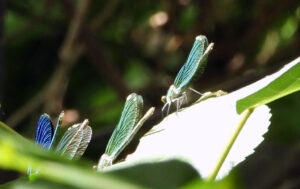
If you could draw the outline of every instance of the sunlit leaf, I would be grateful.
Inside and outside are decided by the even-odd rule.
[[[257,107],[261,105],[269,103],[275,100],[297,91],[300,90],[300,57],[285,66],[279,71],[251,85],[246,93],[251,94],[245,98],[243,98],[237,102],[237,112],[240,113],[246,109],[252,107]]]
[[[127,156],[126,161],[114,165],[117,166],[130,166],[147,162],[161,162],[159,161],[175,158],[179,158],[191,164],[204,179],[211,173],[215,166],[218,159],[222,153],[229,140],[236,128],[241,116],[236,113],[236,101],[245,95],[243,91],[247,89],[242,89],[223,96],[214,98],[210,98],[187,108],[177,113],[171,114],[160,123],[153,127],[152,131],[157,131],[145,136],[141,139],[135,152]],[[269,120],[271,116],[268,106],[261,106],[254,111],[247,121],[242,130],[239,134],[218,174],[218,179],[225,175],[236,165],[245,159],[249,155],[253,153],[255,148],[263,141],[263,134],[267,132],[270,122]]]

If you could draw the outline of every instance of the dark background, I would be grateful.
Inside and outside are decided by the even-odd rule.
[[[282,66],[300,55],[300,1],[260,0],[251,1],[241,0],[194,1],[190,0],[162,1],[144,0],[140,1],[132,0],[89,0],[83,1],[61,0],[1,0],[0,5],[0,94],[0,119],[29,139],[33,139],[38,118],[44,111],[51,115],[54,123],[61,110],[65,110],[66,116],[63,125],[68,126],[73,123],[88,118],[94,131],[93,139],[84,157],[96,162],[103,152],[109,136],[119,119],[126,96],[131,92],[135,92],[143,96],[146,108],[153,105],[159,110],[162,105],[160,98],[172,83],[178,71],[185,61],[195,38],[199,34],[206,35],[209,41],[215,43],[214,49],[210,56],[206,70],[202,77],[193,83],[193,87],[201,92],[219,90],[232,91],[248,84],[276,71]],[[246,161],[239,165],[237,169],[246,188],[300,188],[300,110],[299,93],[295,93],[270,104],[273,117],[266,139]],[[15,177],[16,173],[0,172],[0,184]]]

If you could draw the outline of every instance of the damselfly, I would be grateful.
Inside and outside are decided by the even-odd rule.
[[[44,150],[48,151],[51,149],[52,145],[53,144],[56,137],[57,132],[59,127],[60,127],[64,114],[63,110],[59,115],[55,130],[54,128],[53,130],[53,125],[50,116],[47,114],[45,114],[41,115],[37,124],[37,128],[35,138],[35,144],[41,146]],[[32,169],[30,165],[27,172],[28,174],[29,175],[38,173],[38,170],[37,170],[33,173],[32,174]]]
[[[88,126],[88,119],[79,124],[75,124],[66,131],[59,142],[57,146],[55,151],[59,154],[65,156],[69,159],[78,159],[82,156],[86,149],[91,139],[92,134],[92,130],[90,126]],[[48,151],[52,148],[57,132],[58,128],[60,127],[64,112],[62,112],[59,117],[57,123],[55,130],[53,128],[51,119],[49,115],[43,114],[38,121],[36,134],[35,141],[36,145],[40,145],[44,149]],[[30,176],[38,173],[38,169],[33,173],[31,166],[28,167],[28,173]]]
[[[89,121],[87,119],[82,122],[83,123],[77,124],[75,124],[67,130],[61,139],[57,146],[56,151],[58,153],[65,156],[69,159],[78,159],[82,156],[86,149],[91,139],[92,134],[92,130],[90,126],[88,126]]]
[[[112,165],[113,162],[123,150],[131,141],[140,128],[147,119],[152,115],[154,111],[154,107],[150,108],[142,118],[143,104],[143,100],[141,96],[134,93],[131,93],[127,98],[121,117],[118,124],[113,132],[111,137],[107,145],[105,152],[101,157],[98,163],[97,170],[101,170],[106,167]]]
[[[177,102],[177,112],[183,102],[183,100],[187,98],[185,90],[187,87],[191,82],[191,81],[195,79],[203,73],[206,66],[207,59],[209,55],[213,48],[213,43],[208,44],[208,41],[206,37],[202,35],[198,36],[197,36],[194,43],[191,51],[186,62],[182,67],[178,73],[173,84],[170,87],[167,92],[166,96],[162,96],[161,100],[164,104],[162,111],[162,113],[167,106],[168,106],[167,115],[169,112],[170,107],[173,102]],[[191,90],[196,91],[190,88]]]

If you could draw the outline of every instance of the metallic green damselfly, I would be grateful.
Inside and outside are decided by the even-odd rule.
[[[161,100],[164,104],[162,111],[168,106],[168,110],[167,113],[169,113],[169,109],[171,105],[173,102],[177,102],[177,112],[183,102],[184,99],[186,99],[186,94],[185,90],[192,80],[196,79],[198,77],[203,73],[206,66],[207,59],[209,55],[213,48],[213,43],[208,44],[208,41],[206,37],[202,35],[200,35],[196,37],[196,38],[190,53],[186,62],[182,67],[178,73],[173,84],[170,87],[167,92],[167,96],[162,96]],[[190,88],[192,90],[196,93],[196,91]]]
[[[154,112],[154,107],[149,109],[144,116],[142,116],[143,106],[143,100],[141,96],[133,93],[128,96],[120,119],[118,124],[113,132],[111,137],[106,147],[105,153],[101,157],[98,163],[97,170],[101,170],[104,168],[113,164],[113,162],[124,149],[131,141],[143,124]]]

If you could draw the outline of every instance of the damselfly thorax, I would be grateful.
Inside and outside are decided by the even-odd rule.
[[[164,105],[162,109],[162,113],[167,106],[168,108],[167,112],[168,114],[172,103],[174,103],[176,102],[177,111],[178,111],[182,104],[184,100],[187,100],[186,93],[187,92],[182,92],[182,90],[178,88],[177,88],[173,85],[171,85],[170,88],[169,88],[166,96],[162,96],[161,99],[161,100],[164,104]]]

